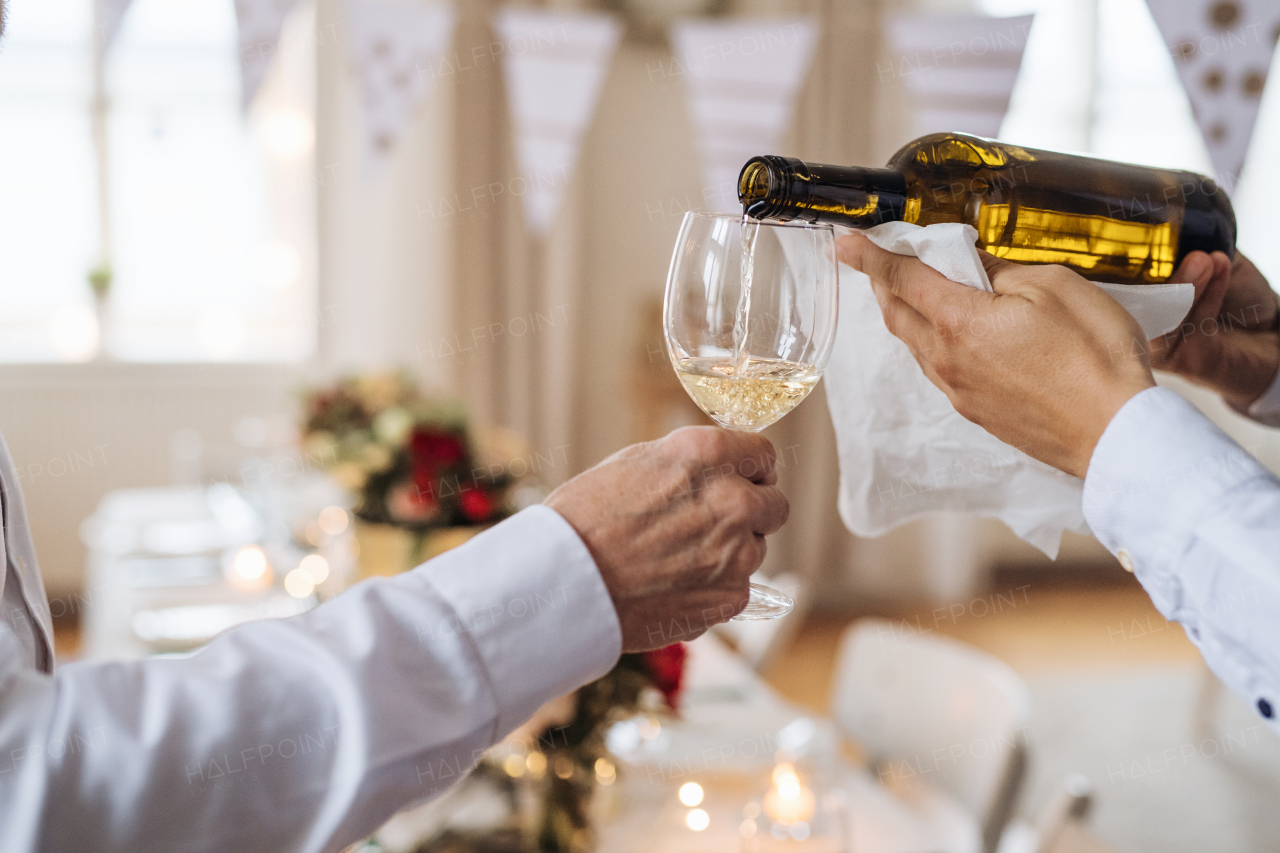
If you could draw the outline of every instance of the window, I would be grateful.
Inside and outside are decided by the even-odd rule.
[[[0,361],[78,361],[100,354],[129,361],[289,361],[310,356],[315,342],[314,148],[314,26],[310,4],[302,4],[288,24],[270,74],[247,116],[241,109],[237,33],[233,0],[134,0],[101,73],[106,100],[97,102],[92,47],[92,0],[44,0],[13,5],[7,41],[0,53],[0,237]],[[97,310],[87,275],[108,256],[113,279],[102,310]],[[103,122],[105,144],[94,145],[95,115]]]
[[[1028,146],[1082,151],[1106,158],[1157,166],[1187,169],[1211,175],[1215,174],[1170,53],[1143,0],[981,0],[982,11],[1001,16],[1036,12],[1019,77],[1000,138]],[[1239,224],[1239,245],[1276,285],[1280,285],[1280,246],[1270,237],[1280,226],[1280,213],[1266,196],[1280,189],[1280,164],[1266,154],[1280,149],[1280,86],[1268,85],[1239,185],[1231,193]]]

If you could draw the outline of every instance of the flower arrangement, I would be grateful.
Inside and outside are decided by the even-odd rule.
[[[378,373],[344,378],[331,387],[309,391],[304,398],[303,445],[309,457],[323,460],[334,479],[357,496],[356,515],[365,521],[392,525],[418,532],[445,527],[491,523],[508,515],[506,495],[514,480],[505,464],[478,465],[464,410],[456,404],[425,397],[405,373]]]

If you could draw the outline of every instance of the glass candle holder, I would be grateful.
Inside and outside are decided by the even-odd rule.
[[[781,761],[772,770],[770,786],[759,799],[753,799],[745,805],[739,831],[742,853],[779,853],[786,851],[809,853],[849,853],[848,811],[843,793],[838,789],[823,789],[791,762]]]

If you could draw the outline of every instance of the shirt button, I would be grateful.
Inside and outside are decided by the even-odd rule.
[[[1272,705],[1266,698],[1259,698],[1257,701],[1257,708],[1258,710],[1264,718],[1271,719],[1274,717],[1274,710]]]
[[[1135,569],[1133,560],[1130,554],[1127,550],[1122,548],[1117,553],[1117,558],[1122,568],[1129,573],[1133,573]]]

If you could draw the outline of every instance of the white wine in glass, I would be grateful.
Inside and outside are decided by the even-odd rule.
[[[686,390],[702,410],[726,428],[756,432],[774,423],[798,405],[816,384],[821,374],[815,366],[776,359],[748,358],[742,365],[735,365],[732,358],[684,358],[676,363],[676,372]]]
[[[824,224],[759,222],[737,215],[689,212],[684,217],[669,272],[664,301],[664,331],[669,355],[678,377],[696,404],[722,427],[758,433],[798,406],[818,382],[829,358],[836,328],[838,283],[833,228]],[[794,604],[789,597],[764,585],[752,584],[750,602],[735,619],[768,619],[787,614]]]

